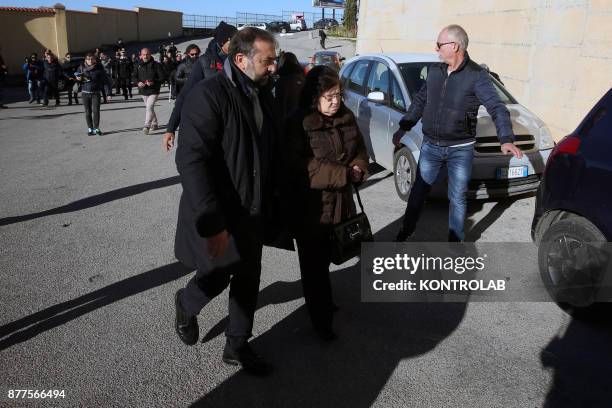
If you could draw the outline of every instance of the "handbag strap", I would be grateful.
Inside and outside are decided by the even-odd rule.
[[[364,207],[362,203],[362,202],[357,185],[351,183],[352,186],[355,191],[360,208],[362,213],[365,213]]]

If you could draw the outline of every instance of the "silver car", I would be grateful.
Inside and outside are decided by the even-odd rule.
[[[406,112],[412,99],[426,79],[429,67],[440,60],[436,54],[399,53],[395,54],[366,54],[355,57],[347,61],[340,72],[344,90],[344,103],[355,115],[360,129],[364,135],[370,158],[385,168],[393,171],[397,193],[403,200],[407,200],[416,172],[423,136],[420,122],[401,138],[401,147],[394,147],[391,136],[399,129],[399,121]],[[510,113],[517,146],[524,151],[523,159],[502,155],[494,123],[483,106],[479,108],[472,176],[468,189],[468,198],[484,198],[509,196],[537,190],[548,157],[554,145],[549,129],[537,116],[518,103],[499,81],[491,77],[501,99],[506,105]],[[442,183],[436,183],[433,194],[440,195],[445,190]],[[444,179],[444,171],[439,179]]]

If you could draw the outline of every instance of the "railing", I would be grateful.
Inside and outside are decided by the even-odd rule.
[[[237,12],[235,17],[227,17],[200,15],[183,14],[183,27],[188,28],[208,28],[213,29],[222,21],[235,26],[239,24],[262,23],[268,23],[272,21],[290,21],[294,14],[303,15],[308,29],[312,28],[313,24],[322,17],[321,13],[293,11],[282,10],[282,15],[273,15],[253,13]],[[340,24],[344,13],[341,9],[335,9],[335,18]],[[332,18],[334,14],[328,9],[325,14],[325,18]]]

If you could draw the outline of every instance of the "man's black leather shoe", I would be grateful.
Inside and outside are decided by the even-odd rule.
[[[175,307],[176,311],[175,326],[175,330],[180,339],[187,345],[193,345],[197,343],[199,335],[199,329],[196,316],[188,316],[181,304],[180,299],[184,290],[182,288],[175,293]]]
[[[273,366],[264,360],[254,352],[248,343],[245,344],[238,348],[231,347],[229,341],[227,341],[224,349],[222,358],[225,363],[232,365],[240,365],[244,371],[251,375],[263,377],[271,374],[273,370]]]
[[[405,242],[407,239],[411,234],[407,233],[403,227],[398,233],[394,241],[395,242]]]

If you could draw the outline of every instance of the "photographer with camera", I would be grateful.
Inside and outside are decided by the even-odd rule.
[[[79,67],[78,71],[74,73],[76,81],[82,84],[82,100],[85,110],[85,115],[88,128],[88,136],[103,135],[99,128],[101,92],[106,82],[106,75],[103,68],[96,58],[94,54],[88,53],[85,58],[84,64]]]

